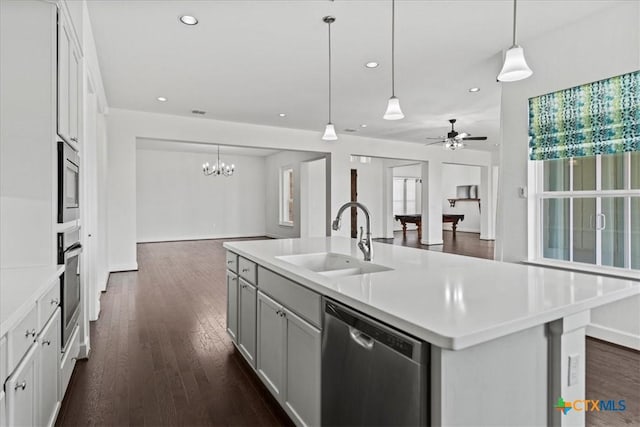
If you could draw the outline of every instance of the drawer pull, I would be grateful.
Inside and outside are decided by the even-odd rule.
[[[228,260],[227,263],[229,265],[231,265],[233,262],[233,260]]]
[[[235,277],[231,277],[231,281],[235,281],[238,279]]]
[[[286,313],[284,311],[280,311],[279,316],[284,318],[285,316],[286,318]]]
[[[36,330],[34,329],[30,330],[32,331],[27,330],[25,333],[25,337],[33,336],[34,338],[36,335]]]
[[[50,303],[52,305],[57,305],[55,306],[59,305],[59,300],[55,298],[51,300]]]
[[[43,340],[42,344],[45,345],[49,346],[51,345],[51,341],[49,340]]]
[[[244,268],[243,267],[242,272],[248,272],[251,270],[248,268]]]
[[[16,385],[14,389],[17,391],[20,389],[23,390],[25,390],[27,385],[26,381],[22,381],[22,383]]]

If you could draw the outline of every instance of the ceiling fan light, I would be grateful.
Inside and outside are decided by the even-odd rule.
[[[497,77],[498,80],[502,82],[512,82],[525,79],[531,76],[533,72],[529,67],[525,59],[523,47],[515,45],[506,51],[505,60],[502,69]]]
[[[383,117],[386,120],[397,120],[402,119],[405,117],[401,109],[398,97],[393,96],[389,99],[386,111]]]
[[[323,137],[322,135],[322,140],[329,141],[334,141],[338,139],[335,129],[334,125],[332,123],[328,123],[325,128],[325,131]]]

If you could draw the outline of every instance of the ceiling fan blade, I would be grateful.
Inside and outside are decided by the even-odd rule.
[[[439,140],[441,141],[445,139],[443,136],[438,136],[440,137],[425,137],[425,139],[435,140]]]
[[[471,136],[462,138],[464,140],[473,140],[482,141],[487,140],[487,138],[486,136],[470,137]]]
[[[456,139],[464,139],[470,136],[468,133],[464,132],[462,133],[461,133],[457,135],[456,134]]]
[[[437,144],[441,144],[445,141],[440,140],[439,141],[431,142],[424,144],[427,146],[429,146]]]

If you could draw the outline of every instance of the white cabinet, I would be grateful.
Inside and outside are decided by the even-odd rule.
[[[58,135],[68,142],[78,143],[80,125],[80,109],[81,79],[81,57],[79,49],[76,44],[73,35],[73,30],[65,14],[60,12],[58,15],[58,44],[57,48],[58,66],[58,116],[57,131]]]
[[[36,375],[36,367],[38,356],[39,344],[36,342],[32,344],[27,353],[5,384],[7,411],[7,424],[10,426],[30,426],[37,425],[37,398]]]
[[[238,278],[237,274],[231,271],[227,270],[226,281],[227,279],[227,331],[232,340],[237,343],[238,323]]]
[[[60,332],[61,328],[60,321],[60,309],[57,309],[55,313],[49,320],[49,321],[37,339],[40,345],[38,369],[38,426],[50,426],[54,424],[58,408],[60,341]]]
[[[256,287],[241,278],[239,280],[238,323],[238,343],[240,351],[251,365],[255,367],[256,326]]]
[[[285,336],[286,320],[284,316],[284,310],[282,306],[261,292],[258,292],[257,309],[257,372],[263,381],[278,400],[282,399],[282,392],[284,380],[285,360]]]
[[[320,424],[320,407],[321,331],[316,328],[262,292],[258,292],[257,372],[260,377],[296,424],[302,426]]]

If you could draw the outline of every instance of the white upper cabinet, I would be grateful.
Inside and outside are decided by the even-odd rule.
[[[57,134],[66,141],[77,144],[79,140],[81,121],[80,115],[82,110],[81,99],[82,89],[81,54],[75,38],[72,26],[64,13],[58,12],[58,44],[57,48],[58,74],[58,108]]]

